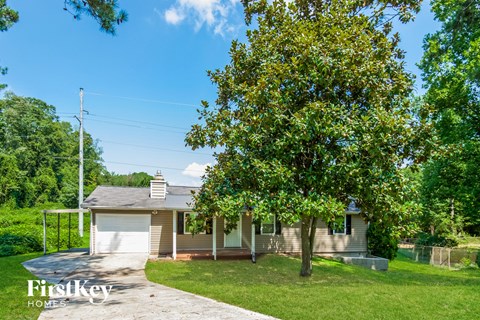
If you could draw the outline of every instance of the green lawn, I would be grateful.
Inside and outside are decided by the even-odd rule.
[[[308,279],[299,277],[300,260],[296,258],[272,255],[268,255],[261,258],[254,264],[247,260],[239,261],[173,261],[148,262],[146,269],[147,278],[152,281],[235,305],[283,319],[480,319],[480,270],[453,271],[416,263],[401,257],[390,263],[388,272],[378,272],[323,259],[316,259],[314,263],[314,275]]]
[[[39,291],[36,291],[36,297],[27,297],[27,280],[39,279],[34,276],[21,265],[21,262],[26,261],[42,255],[37,253],[33,253],[29,254],[7,257],[0,257],[0,268],[1,272],[0,281],[0,288],[1,292],[0,297],[0,319],[37,319],[43,307],[28,306],[28,301],[45,301],[39,295]]]
[[[43,209],[62,208],[62,204],[44,204],[37,207],[17,209],[3,208],[0,207],[0,256],[8,256],[13,254],[9,249],[12,245],[16,248],[14,253],[25,253],[39,251],[43,251]],[[57,251],[57,244],[60,243],[60,250],[66,250],[68,246],[68,214],[60,214],[60,238],[58,238],[58,225],[57,214],[47,214],[47,251],[52,252]],[[89,248],[90,214],[84,214],[84,237],[80,238],[78,234],[78,214],[71,214],[71,222],[70,243],[73,248]],[[29,242],[28,248],[22,244],[2,240],[2,235],[28,236],[34,239],[35,243]]]

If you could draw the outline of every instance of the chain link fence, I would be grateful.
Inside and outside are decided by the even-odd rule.
[[[433,265],[450,267],[449,268],[461,266],[468,266],[477,262],[480,254],[478,249],[460,248],[435,247],[429,246],[420,246],[406,242],[399,245],[399,253],[417,262],[426,263]]]

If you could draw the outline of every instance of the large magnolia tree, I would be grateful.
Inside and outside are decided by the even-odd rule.
[[[247,43],[233,41],[230,52],[231,61],[224,69],[209,72],[209,76],[218,89],[218,98],[214,107],[205,102],[200,112],[200,123],[193,126],[185,141],[195,149],[206,146],[224,148],[216,156],[216,164],[205,172],[202,189],[195,197],[194,210],[200,213],[196,219],[207,219],[213,216],[223,216],[227,222],[227,231],[235,226],[240,214],[248,210],[257,224],[274,213],[283,224],[301,223],[302,253],[301,276],[311,276],[313,247],[318,219],[330,224],[341,219],[352,197],[361,209],[366,220],[389,226],[401,225],[408,211],[403,199],[408,187],[401,168],[412,163],[423,150],[422,141],[426,133],[421,113],[413,113],[409,98],[412,87],[412,77],[404,70],[403,53],[398,47],[399,36],[390,34],[392,28],[386,8],[406,22],[419,5],[413,1],[290,1],[276,0],[270,3],[266,1],[244,1],[247,24],[254,19],[256,28],[247,32]]]

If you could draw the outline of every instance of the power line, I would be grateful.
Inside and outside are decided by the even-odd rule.
[[[84,160],[88,161],[101,162],[114,164],[129,165],[133,166],[144,167],[162,169],[171,170],[184,171],[187,169],[183,168],[168,167],[153,165],[143,164],[129,163],[125,162],[109,161],[85,158]],[[72,160],[70,159],[78,160],[78,158],[76,157],[55,156],[51,158],[57,159],[61,159]],[[203,170],[188,169],[187,171],[203,172]]]
[[[111,161],[104,161],[104,162],[113,164],[130,165],[143,167],[147,167],[160,169],[164,169],[180,171],[184,171],[187,169],[183,168],[167,167],[156,166],[152,165],[138,164],[121,162]],[[190,171],[203,172],[203,170],[198,170],[190,169],[186,171]]]
[[[211,155],[213,154],[202,152],[191,151],[183,150],[179,150],[164,148],[152,146],[142,145],[118,142],[114,141],[104,140],[98,139],[99,142],[106,143],[129,146],[141,148],[152,149],[174,152],[183,153],[195,154],[200,155]]]
[[[89,121],[93,121],[103,123],[111,124],[115,125],[131,127],[138,128],[153,130],[163,131],[175,133],[185,134],[188,132],[186,131],[181,131],[164,129],[154,128],[143,126],[118,122],[111,121],[101,120],[96,119],[88,118]]]
[[[110,95],[101,93],[93,92],[87,92],[85,93],[89,95],[102,96],[121,99],[137,101],[154,103],[170,105],[174,105],[181,106],[198,108],[200,106],[196,105],[187,103],[175,102],[159,100],[151,99],[140,98],[123,96]]]
[[[149,126],[169,128],[183,130],[182,133],[186,133],[189,129],[184,127],[174,126],[157,123],[143,121],[137,120],[127,119],[95,114],[89,114],[85,116],[84,115],[84,119],[100,122],[123,125],[132,127],[152,129],[147,127],[141,126],[130,125],[119,122],[108,121],[106,120],[93,119],[92,117],[107,119],[111,119],[126,122],[136,123],[149,125]],[[59,118],[67,119],[74,118],[74,116],[59,116]],[[61,113],[64,114],[71,114],[69,113]],[[178,131],[171,131],[174,132],[180,132]]]
[[[93,114],[89,114],[86,118],[95,117],[109,119],[122,121],[129,122],[145,124],[155,126],[171,128],[184,130],[188,130],[188,128],[182,127],[173,126],[162,124],[150,122],[136,120],[119,118],[108,116]]]

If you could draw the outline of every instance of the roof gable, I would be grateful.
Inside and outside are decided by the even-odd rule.
[[[98,186],[82,204],[82,208],[91,208],[132,209],[184,209],[188,210],[190,208],[189,203],[193,202],[191,191],[197,192],[199,187],[181,186],[167,186],[167,194],[166,199],[154,199],[150,198],[150,188],[129,187],[107,186]]]

